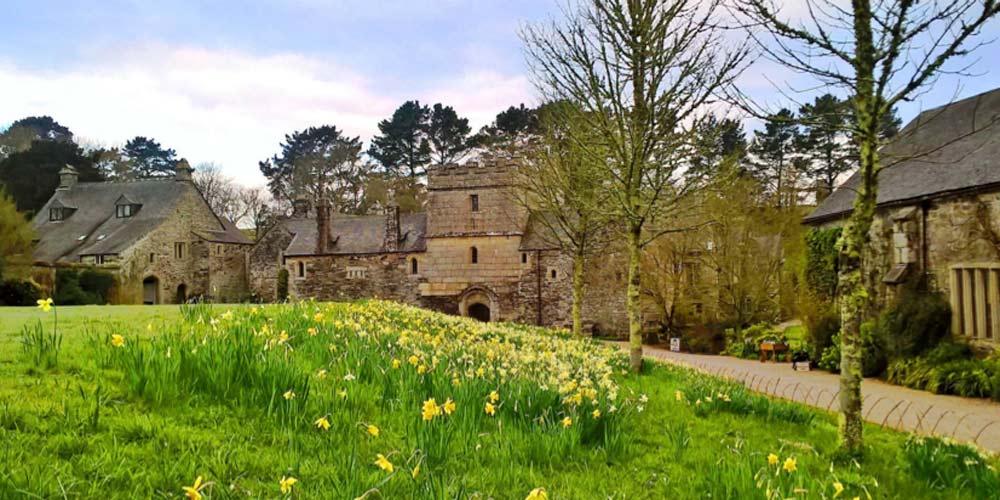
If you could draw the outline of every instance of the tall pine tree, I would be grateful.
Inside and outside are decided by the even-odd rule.
[[[749,165],[751,173],[763,183],[778,207],[787,206],[798,197],[797,188],[792,181],[796,147],[800,140],[800,132],[793,111],[782,109],[767,117],[764,129],[756,132],[751,149],[754,159]]]

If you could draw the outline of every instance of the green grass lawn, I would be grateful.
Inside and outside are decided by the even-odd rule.
[[[967,447],[867,427],[868,452],[860,462],[837,456],[835,416],[751,393],[738,385],[681,368],[653,366],[640,376],[624,374],[625,359],[610,348],[540,329],[476,323],[379,302],[355,304],[301,304],[263,307],[221,306],[181,309],[176,306],[57,307],[62,341],[53,367],[51,347],[22,351],[21,329],[41,321],[49,332],[54,315],[35,308],[0,308],[0,498],[184,498],[184,487],[204,478],[203,498],[428,498],[525,499],[535,488],[544,488],[548,499],[773,498],[995,498],[1000,488],[996,458],[983,458]],[[283,493],[280,480],[293,477],[298,481]]]

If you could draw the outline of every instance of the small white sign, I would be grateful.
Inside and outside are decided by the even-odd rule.
[[[675,352],[680,352],[680,345],[681,339],[676,337],[674,337],[670,339],[670,351]]]

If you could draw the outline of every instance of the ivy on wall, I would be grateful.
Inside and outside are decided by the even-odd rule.
[[[806,254],[805,281],[810,290],[815,296],[824,300],[832,300],[836,294],[838,277],[837,272],[837,264],[838,260],[837,243],[840,237],[842,229],[837,227],[828,229],[815,228],[806,233]]]

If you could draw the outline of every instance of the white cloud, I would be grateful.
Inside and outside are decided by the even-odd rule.
[[[366,75],[330,61],[294,54],[254,55],[246,52],[155,45],[133,48],[85,61],[75,68],[56,71],[29,70],[0,60],[0,122],[9,122],[27,115],[50,114],[81,137],[105,144],[119,144],[136,135],[151,136],[193,162],[214,161],[220,163],[227,173],[249,184],[263,184],[256,162],[275,153],[285,134],[312,125],[331,124],[367,140],[376,130],[377,121],[387,117],[405,99],[415,97],[425,102],[442,102],[452,105],[478,128],[507,106],[530,100],[530,89],[525,77],[475,69],[434,83],[414,82],[408,95],[392,95],[379,91],[379,75]]]

